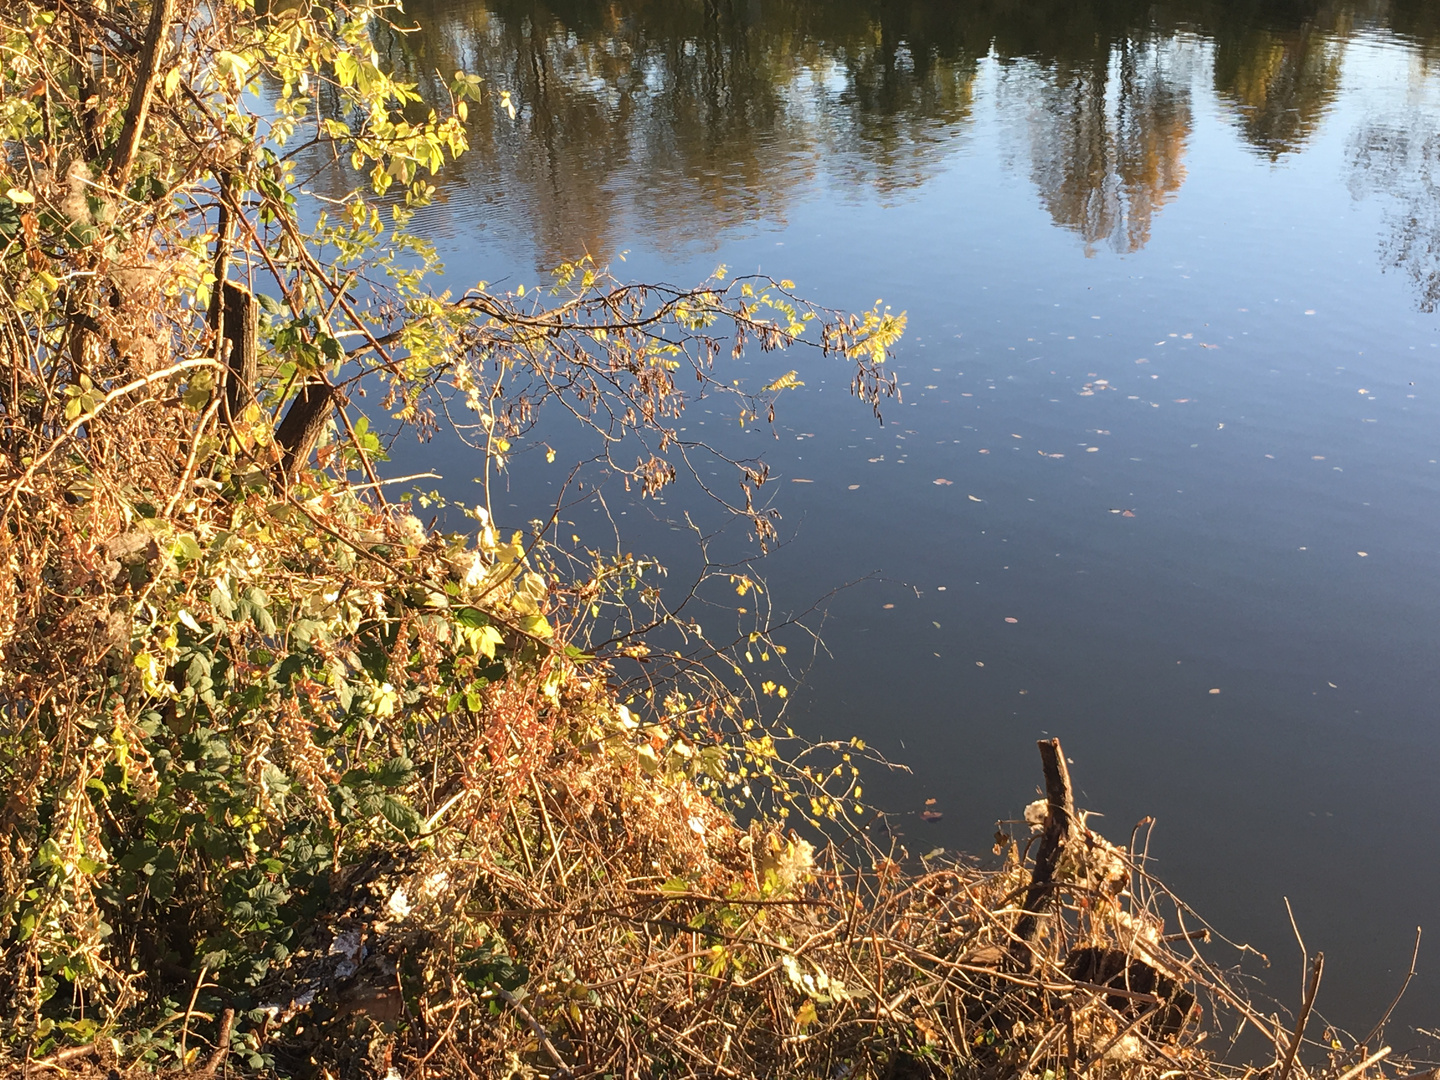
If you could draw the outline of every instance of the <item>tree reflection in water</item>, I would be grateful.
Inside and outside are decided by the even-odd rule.
[[[1184,157],[1191,129],[1190,74],[1197,56],[1188,42],[1155,38],[1145,43],[1126,38],[1086,63],[1055,63],[1046,71],[1024,63],[1002,82],[1006,107],[1027,112],[1032,175],[1042,202],[1056,223],[1074,230],[1084,239],[1087,251],[1102,243],[1123,254],[1141,249],[1149,239],[1153,216],[1179,189],[1185,177]]]
[[[1390,197],[1386,213],[1387,232],[1381,239],[1381,254],[1387,268],[1400,270],[1413,282],[1420,311],[1431,314],[1440,309],[1440,123],[1436,119],[1436,102],[1427,110],[1418,108],[1397,117],[1377,118],[1365,124],[1355,136],[1350,145],[1351,188],[1358,198],[1374,192]]]
[[[540,263],[572,256],[581,241],[601,260],[612,258],[637,227],[659,251],[694,250],[757,221],[784,222],[793,199],[824,181],[842,198],[861,190],[895,201],[932,179],[970,126],[982,71],[993,62],[1001,117],[1015,121],[1041,203],[1057,224],[1076,233],[1088,249],[1134,252],[1148,243],[1155,217],[1184,184],[1196,94],[1212,92],[1249,148],[1272,162],[1301,152],[1321,127],[1339,92],[1348,48],[1361,35],[1402,41],[1414,55],[1417,85],[1433,78],[1440,63],[1440,5],[1428,0],[1181,0],[1158,6],[1143,0],[980,0],[962,5],[922,0],[901,5],[872,0],[588,0],[418,0],[407,6],[418,30],[377,42],[387,59],[419,83],[427,97],[445,93],[441,80],[460,67],[481,74],[492,89],[509,89],[522,109],[515,121],[492,107],[472,110],[473,153],[448,171],[442,193],[503,206],[484,222],[530,242]],[[1406,122],[1374,126],[1355,143],[1354,168],[1377,174],[1369,184],[1391,190],[1405,177],[1386,257],[1417,280],[1427,305],[1434,307],[1437,230],[1429,151]],[[433,232],[455,226],[438,215]]]

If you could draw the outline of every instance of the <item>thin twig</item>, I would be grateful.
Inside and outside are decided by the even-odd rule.
[[[1278,1075],[1278,1080],[1287,1080],[1295,1063],[1307,1023],[1317,995],[1323,972],[1323,953],[1317,953],[1310,967],[1309,977],[1304,989],[1302,1005],[1297,1021],[1293,1037],[1288,1048],[1283,1065]]]
[[[1366,1069],[1382,1060],[1391,1053],[1392,1047],[1385,1046],[1335,1079],[1338,1080],[1353,1080]]]
[[[1394,1010],[1398,1005],[1416,974],[1416,965],[1421,938],[1422,928],[1417,926],[1415,942],[1409,969],[1400,989],[1380,1019],[1359,1045],[1367,1046],[1379,1037]]]
[[[186,1052],[186,1044],[189,1024],[194,1011],[194,1007],[208,970],[207,966],[202,963],[184,1015],[179,1037],[179,1054],[182,1064],[185,1060]]]
[[[554,1045],[545,1029],[514,994],[502,987],[497,983],[492,983],[492,990],[510,1005],[526,1022],[531,1029],[537,1040],[556,1066],[561,1070],[559,1075],[567,1077],[573,1076],[573,1071]]]

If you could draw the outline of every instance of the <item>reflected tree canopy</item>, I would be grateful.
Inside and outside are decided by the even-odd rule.
[[[1126,39],[1087,62],[1056,63],[1040,71],[1027,62],[1017,66],[1003,83],[1009,108],[1026,110],[1031,173],[1042,202],[1055,222],[1080,234],[1089,252],[1101,243],[1120,253],[1136,252],[1148,241],[1154,214],[1180,187],[1185,175],[1184,156],[1192,124],[1189,69],[1193,64],[1193,50],[1166,41],[1137,42]]]
[[[1381,241],[1381,256],[1387,268],[1397,270],[1409,278],[1415,289],[1420,310],[1429,314],[1440,310],[1440,124],[1436,121],[1432,103],[1432,110],[1416,110],[1400,116],[1377,118],[1359,130],[1351,144],[1352,189],[1358,197],[1376,193],[1387,198],[1386,218],[1387,230]]]
[[[1325,4],[1282,21],[1263,9],[1244,11],[1245,5],[1236,5],[1225,19],[1218,20],[1214,36],[1215,89],[1222,99],[1230,104],[1248,144],[1272,160],[1299,150],[1316,131],[1338,92],[1345,44],[1353,31],[1354,17],[1350,11]]]
[[[1140,0],[981,0],[965,4],[868,0],[585,0],[416,0],[407,7],[418,29],[378,42],[387,59],[436,96],[455,69],[471,70],[485,78],[493,104],[508,90],[519,111],[513,120],[498,106],[472,111],[473,151],[447,177],[445,196],[504,202],[509,213],[487,217],[487,227],[524,233],[542,262],[573,255],[581,241],[600,259],[614,257],[627,235],[641,230],[660,250],[678,250],[760,221],[784,222],[794,192],[834,176],[833,191],[865,189],[894,200],[931,179],[965,133],[992,59],[999,104],[1015,122],[1041,203],[1057,224],[1076,233],[1089,250],[1137,251],[1148,242],[1156,216],[1184,182],[1196,94],[1211,89],[1248,147],[1273,162],[1301,151],[1322,125],[1339,91],[1347,49],[1359,34],[1390,35],[1408,42],[1419,59],[1416,79],[1430,78],[1440,53],[1440,5],[1428,0],[1184,0],[1158,5]]]

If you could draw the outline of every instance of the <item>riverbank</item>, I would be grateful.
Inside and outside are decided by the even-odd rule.
[[[1242,1021],[1274,1045],[1276,1080],[1358,1080],[1376,1052],[1334,1034],[1300,1054],[1301,1033],[1247,1005],[1204,952],[1204,929],[1148,875],[1141,842],[1112,846],[1084,827],[1057,742],[1044,743],[1046,798],[997,843],[993,868],[907,849],[863,797],[861,739],[806,746],[775,718],[775,620],[757,616],[729,646],[706,638],[691,598],[759,594],[748,563],[709,564],[684,600],[670,606],[655,561],[560,530],[570,489],[602,479],[648,498],[703,460],[737,484],[710,506],[762,549],[776,537],[768,466],[684,439],[676,420],[698,396],[732,405],[741,427],[768,429],[779,396],[802,384],[777,354],[801,348],[834,365],[875,413],[898,386],[887,365],[907,320],[881,303],[852,315],[804,302],[789,282],[717,269],[693,288],[617,282],[587,257],[557,266],[541,288],[441,290],[435,246],[409,227],[435,198],[434,175],[465,151],[471,105],[516,117],[511,97],[457,71],[433,111],[379,61],[388,8],[362,0],[326,8],[157,1],[108,14],[30,3],[0,13],[0,560],[0,1039],[11,1072],[264,1077],[953,1076],[1050,1079],[1098,1070],[1140,1080],[1229,1075],[1205,1039]],[[602,449],[576,464],[547,517],[501,531],[491,504],[522,452],[554,465],[556,450],[534,436],[542,407],[575,421]],[[444,532],[418,518],[445,502],[386,466],[396,440],[445,429],[475,450],[478,502],[448,505],[462,526]],[[724,370],[725,356],[775,365],[745,387]],[[308,186],[317,175],[343,180],[335,195]]]

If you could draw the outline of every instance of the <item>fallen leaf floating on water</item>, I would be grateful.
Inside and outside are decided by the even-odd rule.
[[[967,496],[970,501],[979,502],[984,502],[981,498],[972,494]]]
[[[1357,551],[1357,555],[1363,558],[1368,556],[1368,552],[1364,551]]]
[[[936,478],[933,482],[934,485],[939,486],[953,486],[953,481],[943,478]]]
[[[1207,692],[1212,695],[1217,695],[1221,693],[1221,690],[1218,688],[1212,688]]]
[[[858,484],[852,484],[847,486],[849,491],[858,490],[861,486]]]
[[[881,606],[885,610],[889,610],[894,608],[896,606],[892,603],[887,603]]]
[[[806,484],[816,482],[812,479],[798,478],[791,478],[791,482],[796,483],[806,483]]]
[[[925,806],[931,806],[936,805],[937,799],[932,797],[925,800]]]
[[[978,451],[978,452],[982,454],[988,454],[990,451],[987,449],[983,449],[983,448]]]
[[[1136,516],[1135,511],[1126,509],[1122,513],[1122,517],[1133,518]]]
[[[1017,624],[1019,620],[1014,617],[1005,617],[1004,621],[1008,624]]]
[[[943,816],[941,812],[933,810],[924,810],[921,814],[922,819],[928,823],[935,823],[941,820]]]

